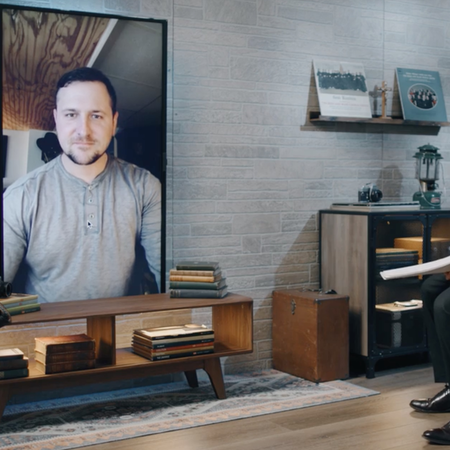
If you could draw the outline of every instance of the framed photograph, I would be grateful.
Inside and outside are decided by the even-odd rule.
[[[437,122],[447,122],[447,117],[444,98],[439,73],[435,71],[422,70],[402,68],[397,68],[396,73],[402,111],[404,120],[430,121]]]
[[[372,118],[372,116],[364,68],[363,64],[337,61],[323,60],[314,60],[314,74],[318,93],[320,112],[322,116],[348,117],[363,118]]]

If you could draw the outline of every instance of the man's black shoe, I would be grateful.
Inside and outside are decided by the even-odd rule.
[[[445,445],[450,445],[450,423],[447,424],[440,428],[432,429],[425,431],[422,436],[426,439],[431,443]]]
[[[420,412],[433,413],[441,413],[450,412],[450,387],[447,383],[444,389],[437,394],[431,399],[424,399],[412,400],[409,405],[415,410]],[[450,433],[450,429],[448,432]]]

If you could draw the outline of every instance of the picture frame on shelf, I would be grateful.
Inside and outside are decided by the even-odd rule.
[[[444,97],[439,72],[435,71],[424,70],[403,68],[396,68],[396,75],[403,117],[404,120],[412,120],[430,122],[447,122],[447,116]]]
[[[364,118],[372,118],[371,108],[364,67],[361,63],[348,62],[328,60],[313,60],[314,74],[318,95],[321,116]]]

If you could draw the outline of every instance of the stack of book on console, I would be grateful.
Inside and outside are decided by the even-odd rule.
[[[217,262],[202,261],[196,262],[187,261],[178,263],[175,269],[170,269],[169,278],[170,297],[175,298],[224,298],[227,294],[226,278],[222,278],[222,272]]]
[[[35,354],[36,368],[42,373],[47,374],[71,371],[95,368],[95,340],[85,334],[76,334],[78,335],[59,336],[39,337],[35,338]]]
[[[135,353],[148,359],[154,361],[207,354],[214,352],[214,330],[203,325],[189,324],[179,326],[174,326],[142,329],[138,329],[134,331],[132,339],[132,348]]]
[[[15,315],[28,313],[40,310],[40,305],[38,302],[38,296],[33,294],[22,294],[14,293],[9,297],[0,299],[0,303],[5,307],[11,316]]]
[[[21,377],[25,377],[29,375],[28,363],[28,359],[21,350],[17,348],[9,349],[0,350],[0,379],[8,379]]]

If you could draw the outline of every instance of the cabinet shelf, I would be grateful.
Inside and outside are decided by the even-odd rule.
[[[430,127],[443,127],[450,126],[450,122],[419,121],[413,120],[405,120],[401,118],[383,118],[379,117],[365,118],[341,117],[333,116],[324,116],[320,115],[320,112],[314,111],[309,111],[309,120],[311,123],[330,122],[335,122],[359,124],[389,125],[394,125]]]
[[[420,299],[420,288],[423,280],[418,277],[412,277],[389,280],[384,280],[379,277],[376,248],[393,248],[396,238],[419,237],[420,257],[425,262],[447,256],[449,244],[437,244],[450,241],[450,210],[431,210],[375,212],[322,210],[319,217],[320,243],[320,287],[324,290],[333,288],[342,295],[348,295],[350,299],[350,353],[362,358],[366,363],[366,374],[369,379],[375,376],[375,364],[381,359],[397,355],[427,353],[426,333],[422,322],[413,325],[414,333],[407,329],[399,322],[403,334],[399,344],[393,344],[385,348],[380,346],[385,341],[376,336],[392,337],[394,319],[381,320],[376,308],[376,304],[391,303],[402,300]]]

